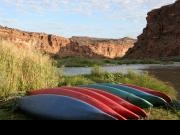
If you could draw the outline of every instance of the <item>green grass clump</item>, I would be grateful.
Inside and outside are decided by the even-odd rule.
[[[52,64],[52,62],[49,57],[41,54],[41,53],[33,51],[32,49],[22,49],[18,48],[13,44],[7,42],[1,41],[0,44],[0,94],[0,98],[1,100],[10,96],[18,95],[18,94],[22,93],[22,94],[30,90],[36,89],[43,88],[53,87],[58,85],[58,78],[56,69]]]
[[[119,80],[123,83],[128,84],[133,84],[144,87],[160,91],[167,94],[173,98],[175,98],[176,94],[175,89],[170,86],[167,85],[163,82],[159,80],[152,76],[151,77],[148,73],[144,73],[138,74],[140,73],[129,72],[128,74],[120,75],[123,77]]]
[[[102,67],[96,65],[96,66],[93,67],[91,71],[91,76],[97,76],[97,77],[102,75],[103,73],[104,75],[104,72],[102,68]]]
[[[70,77],[68,76],[64,76],[60,82],[59,81],[59,86],[76,86],[85,84],[96,83],[91,80],[83,76],[74,76]]]
[[[180,118],[179,112],[180,113],[179,111],[173,112],[174,111],[158,108],[154,108],[150,111],[149,115],[150,113],[148,120],[179,120]]]

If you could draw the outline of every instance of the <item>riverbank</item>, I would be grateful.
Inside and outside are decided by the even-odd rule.
[[[150,68],[147,70],[145,71],[148,71],[149,74],[160,80],[164,82],[168,85],[173,87],[177,92],[177,99],[180,100],[180,76],[179,78],[180,74],[180,66],[176,67],[176,66],[174,67],[167,67],[159,69],[157,68]]]
[[[102,66],[112,65],[133,64],[169,64],[174,62],[166,59],[162,60],[148,59],[119,59],[121,58],[114,59],[96,58],[98,59],[93,58],[77,57],[67,57],[65,58],[56,58],[55,61],[56,65],[60,68],[61,67],[85,67]]]
[[[172,64],[128,64],[130,65],[125,64],[121,65],[117,65],[101,66],[104,71],[106,72],[115,73],[120,72],[125,74],[131,71],[138,73],[148,72],[154,69],[158,71],[164,70],[165,69],[169,70],[169,74],[165,74],[164,77],[169,77],[167,76],[172,75],[171,72],[175,72],[176,70],[176,69],[180,68],[180,62],[175,62]],[[93,67],[63,67],[58,69],[60,70],[58,71],[62,71],[64,75],[69,76],[74,76],[78,75],[91,74],[91,71]],[[178,76],[175,75],[173,80],[176,79],[178,80],[176,81],[180,81],[180,77],[179,79]]]
[[[159,91],[163,92],[175,99],[176,95],[176,94],[175,90],[162,82],[152,77],[147,74],[138,74],[131,72],[127,74],[117,73],[111,74],[113,73],[105,73],[98,69],[100,68],[95,68],[90,75],[74,76],[73,77],[63,76],[59,79],[59,83],[57,87],[60,86],[76,86],[84,84],[89,84],[106,82],[117,83],[128,83],[137,85],[149,88],[155,89]],[[0,102],[0,118],[1,120],[5,119],[12,120],[24,120],[35,119],[14,110],[16,105],[16,98],[7,97],[10,99],[9,100],[2,102]],[[154,108],[151,110],[146,110],[149,114],[148,120],[154,120],[158,119],[159,120],[176,120],[180,119],[180,116],[178,111],[176,111],[168,110],[160,108]],[[21,96],[25,96],[27,94],[21,95],[17,94],[15,97]]]
[[[93,68],[91,74],[87,75],[82,75],[70,77],[71,76],[65,76],[61,73],[56,70],[57,68],[49,57],[45,55],[40,54],[39,52],[35,52],[31,50],[20,50],[12,45],[6,42],[0,42],[0,78],[1,82],[0,89],[0,120],[10,120],[33,119],[28,116],[21,113],[15,110],[16,108],[16,101],[19,97],[26,96],[29,91],[36,89],[46,88],[50,88],[64,86],[76,86],[84,84],[90,84],[107,82],[116,83],[124,83],[133,84],[149,88],[158,90],[163,92],[175,99],[176,95],[175,90],[171,87],[162,82],[147,74],[142,73],[138,74],[133,72],[129,72],[128,74],[118,73],[112,73],[104,72],[101,68],[97,66]],[[151,110],[146,110],[149,114],[149,119],[180,119],[178,113],[180,112],[175,111],[167,110],[159,108],[155,108]]]

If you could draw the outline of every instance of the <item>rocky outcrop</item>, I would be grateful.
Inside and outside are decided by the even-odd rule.
[[[46,33],[40,33],[26,32],[15,29],[12,29],[5,27],[0,26],[0,39],[10,41],[8,42],[12,42],[15,44],[19,47],[30,48],[34,48],[42,51],[43,52],[61,57],[74,56],[78,56],[91,57],[95,58],[96,57],[103,57],[110,58],[123,57],[128,50],[128,49],[133,47],[136,40],[128,38],[118,39],[103,39],[84,37],[74,37],[70,38],[70,39],[58,36],[45,34]]]
[[[113,58],[122,57],[125,55],[129,48],[131,48],[134,46],[135,40],[133,39],[128,38],[118,39],[103,39],[99,38],[81,37],[73,37],[70,39],[71,43],[71,44],[63,48],[61,48],[60,52],[60,56],[67,56],[72,55],[72,54],[76,56],[95,57],[100,57]]]
[[[8,28],[6,27],[2,27],[1,25],[0,30],[0,39],[10,41],[8,42],[12,42],[15,44],[20,47],[29,48],[34,48],[50,54],[57,54],[61,48],[67,46],[69,43],[70,45],[70,40],[59,36],[44,34],[46,33],[40,33],[26,32],[15,29]]]
[[[156,9],[148,13],[147,22],[147,27],[143,30],[143,34],[138,37],[138,40],[136,44],[135,42],[135,47],[129,50],[127,53],[126,57],[129,58],[152,58],[171,57],[175,57],[180,56],[180,0],[178,0],[173,4],[165,6],[159,9]]]

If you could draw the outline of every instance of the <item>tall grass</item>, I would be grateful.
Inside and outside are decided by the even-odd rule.
[[[27,91],[34,89],[44,88],[57,86],[58,84],[58,76],[56,70],[53,66],[51,61],[48,56],[42,55],[41,53],[33,51],[32,49],[22,49],[18,48],[13,44],[4,41],[0,41],[0,97],[1,99],[10,96],[26,92]]]
[[[67,76],[63,76],[65,77],[61,78],[61,81],[59,81],[59,86],[77,86],[87,84],[96,83],[87,78],[83,76],[75,76],[71,77]]]
[[[87,78],[92,81],[90,82],[102,83],[106,82],[109,83],[113,83],[120,84],[118,83],[128,84],[132,84],[148,88],[160,91],[167,94],[173,98],[177,97],[176,96],[176,93],[174,89],[170,86],[167,85],[163,82],[157,79],[152,76],[151,76],[147,73],[136,73],[131,71],[127,74],[119,73],[113,73],[103,72],[102,73],[102,69],[100,73],[98,69],[96,72],[96,69],[94,69],[96,74],[92,73],[94,74],[89,75],[85,75],[85,78]]]
[[[100,75],[104,74],[104,69],[103,71],[102,67],[95,65],[92,69],[91,71],[91,75],[94,76],[102,76]]]

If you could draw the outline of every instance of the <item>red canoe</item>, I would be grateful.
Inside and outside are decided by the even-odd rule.
[[[144,92],[157,96],[162,98],[168,102],[169,103],[173,102],[172,101],[172,99],[168,96],[165,94],[161,92],[159,92],[155,90],[150,89],[142,87],[129,84],[125,84],[125,86],[126,86],[137,89]]]
[[[147,113],[142,109],[134,105],[119,97],[110,93],[96,89],[90,88],[86,88],[86,89],[95,91],[95,92],[105,96],[106,97],[114,101],[120,105],[126,108],[136,114],[144,118],[145,117],[147,117]]]
[[[82,93],[73,91],[71,90],[67,90],[60,88],[56,88],[52,89],[46,89],[34,91],[30,92],[30,95],[34,95],[47,94],[51,94],[60,95],[72,97],[78,99],[94,106],[108,114],[120,120],[127,120],[127,119],[120,115],[108,106],[98,100],[96,100],[96,99]]]
[[[92,97],[104,103],[115,111],[122,116],[128,119],[132,119],[136,120],[141,118],[136,114],[132,112],[126,108],[114,101],[101,94],[97,93],[94,91],[82,88],[74,87],[61,87],[64,89],[73,90],[71,91],[79,92]]]

